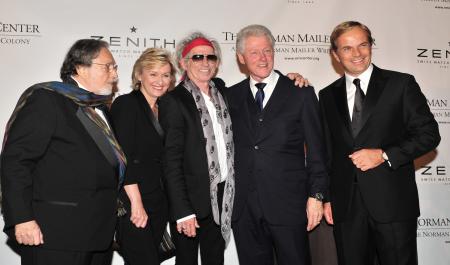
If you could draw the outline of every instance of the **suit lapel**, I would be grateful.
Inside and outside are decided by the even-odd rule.
[[[156,117],[155,116],[143,94],[139,91],[135,91],[134,94],[140,106],[144,111],[146,118],[146,119],[149,123],[156,131],[161,138],[162,140],[164,137],[164,132]]]
[[[84,113],[79,106],[76,114],[77,118],[78,118],[83,126],[94,141],[104,156],[107,160],[115,169],[119,164],[117,158],[114,153],[113,149],[109,143],[101,129],[91,121],[88,116]]]
[[[232,119],[235,123],[239,119],[244,123],[246,128],[250,135],[254,135],[254,130],[251,116],[257,112],[256,108],[256,104],[253,96],[251,92],[249,82],[249,77],[236,85],[228,93],[230,100],[230,107],[232,111]],[[233,123],[233,127],[238,125]]]
[[[332,89],[334,96],[337,108],[341,118],[344,123],[345,128],[347,132],[350,136],[352,135],[351,124],[347,98],[346,88],[345,75],[338,80],[338,81],[333,89]]]
[[[384,77],[382,75],[381,69],[375,66],[374,66],[372,74],[369,83],[366,96],[364,102],[362,116],[361,124],[361,128],[360,132],[361,132],[376,106],[378,102],[380,96],[384,90],[387,79]]]
[[[279,78],[277,83],[272,94],[263,110],[264,118],[265,122],[269,122],[276,117],[279,111],[282,110],[289,95],[289,89],[291,88],[291,84],[289,84],[290,80],[288,81],[286,77],[279,73]]]
[[[203,129],[202,125],[196,104],[192,95],[185,87],[181,85],[178,90],[177,90],[180,97],[180,101],[185,104],[185,106],[190,115],[193,119],[193,121],[196,125],[194,126],[196,127],[198,131],[198,135],[201,135],[203,138]]]

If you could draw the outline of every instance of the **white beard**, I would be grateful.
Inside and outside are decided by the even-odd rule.
[[[102,88],[95,92],[95,94],[100,95],[107,96],[112,94],[112,88]]]

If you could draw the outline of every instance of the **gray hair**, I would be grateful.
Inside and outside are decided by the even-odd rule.
[[[275,43],[275,39],[270,30],[266,27],[262,25],[254,24],[245,27],[238,32],[236,42],[236,51],[241,54],[244,52],[245,42],[246,39],[251,36],[266,36],[267,38],[271,43],[272,48],[274,48]]]
[[[201,32],[197,31],[191,33],[186,37],[179,41],[177,45],[175,54],[177,62],[177,64],[179,68],[181,73],[184,74],[184,68],[183,70],[180,64],[181,59],[183,59],[182,53],[185,47],[191,43],[194,40],[198,38],[204,38],[210,41],[212,45],[214,50],[214,54],[218,57],[217,65],[219,65],[221,61],[221,50],[219,44],[216,40],[210,38]]]

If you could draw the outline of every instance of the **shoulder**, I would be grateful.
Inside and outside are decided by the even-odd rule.
[[[161,97],[160,98],[159,97],[160,103],[164,103],[171,102],[177,100],[187,91],[182,84],[183,83],[181,83],[176,86],[175,87],[173,90],[169,91]]]
[[[379,71],[383,77],[395,78],[402,79],[408,79],[415,78],[410,74],[406,73],[397,71],[384,69],[377,68],[373,70],[375,71]]]
[[[119,110],[126,108],[128,112],[131,111],[136,110],[138,107],[138,101],[137,101],[135,93],[138,93],[138,91],[132,91],[130,93],[118,96],[113,102],[111,106],[111,113],[113,113]]]
[[[47,109],[55,108],[57,103],[61,104],[62,103],[69,102],[72,104],[76,104],[72,100],[54,91],[44,88],[43,83],[39,83],[30,87],[23,92],[19,100],[20,102],[26,96],[26,100],[24,108],[28,106],[37,107]]]
[[[313,86],[308,86],[300,87],[296,86],[294,81],[290,79],[286,76],[277,71],[279,75],[276,87],[279,87],[284,90],[288,93],[291,93],[293,97],[294,95],[300,96],[311,95],[315,95],[315,91]]]
[[[225,89],[226,87],[225,81],[222,79],[218,77],[214,77],[216,78],[212,78],[212,80],[218,89]]]
[[[132,92],[118,96],[113,102],[112,106],[129,105],[136,105],[137,102],[135,93],[137,93],[137,91],[132,91]]]
[[[249,78],[247,78],[235,84],[227,89],[227,95],[231,97],[235,97],[239,95],[243,94],[247,92],[249,88]]]
[[[159,98],[159,107],[161,111],[166,111],[170,112],[171,111],[175,109],[173,108],[178,108],[178,105],[183,101],[182,98],[184,98],[186,93],[190,94],[189,93],[184,87],[180,82],[175,88]]]
[[[247,78],[237,83],[230,87],[228,88],[231,90],[236,90],[243,87],[249,87],[249,78]]]
[[[342,85],[343,85],[343,81],[345,84],[345,77],[343,76],[334,81],[330,84],[324,88],[322,89],[318,92],[319,96],[319,97],[324,96],[331,93],[333,89]]]

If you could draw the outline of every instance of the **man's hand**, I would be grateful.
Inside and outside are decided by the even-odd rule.
[[[304,78],[303,77],[303,76],[298,73],[288,73],[287,76],[290,79],[294,81],[296,86],[301,87],[305,87],[309,86],[309,83],[308,79]]]
[[[314,198],[310,197],[308,199],[306,208],[308,223],[307,227],[307,231],[310,231],[314,229],[317,225],[319,225],[323,215],[323,206],[322,202]]]
[[[28,245],[39,245],[44,243],[43,239],[43,235],[41,231],[39,226],[35,220],[34,220],[26,222],[15,225],[15,233],[16,239],[19,244]]]
[[[148,220],[148,216],[143,206],[143,204],[141,200],[134,202],[131,203],[131,214],[130,221],[138,228],[145,228],[146,225]]]
[[[191,237],[195,237],[196,235],[196,229],[200,227],[197,222],[196,218],[194,217],[179,223],[177,223],[177,231],[180,233],[184,233],[186,236]]]
[[[355,166],[361,170],[364,171],[375,168],[381,164],[385,161],[382,156],[383,151],[380,149],[362,149],[357,151],[350,155],[349,156]]]
[[[334,224],[332,213],[332,209],[331,204],[330,202],[326,202],[323,207],[324,211],[324,217],[327,223],[331,225],[335,225]]]

